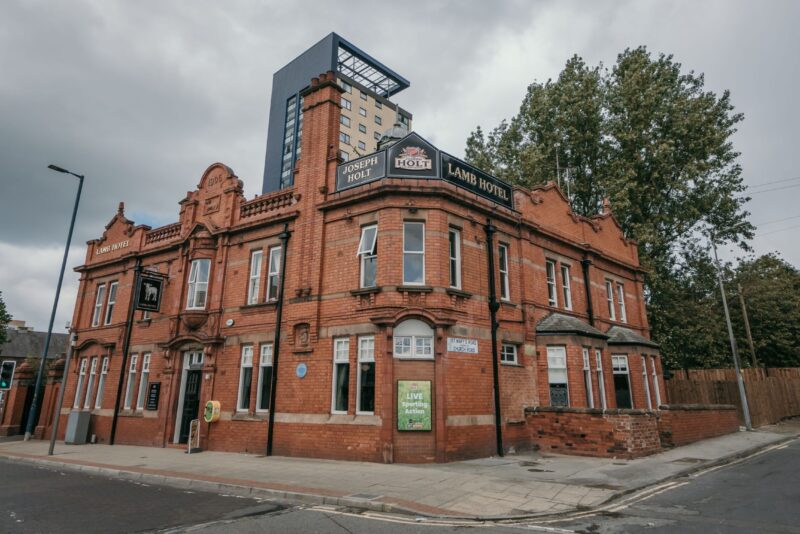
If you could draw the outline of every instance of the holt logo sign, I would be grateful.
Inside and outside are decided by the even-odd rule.
[[[410,146],[402,149],[400,153],[395,159],[395,166],[400,169],[411,170],[428,170],[432,169],[432,161],[427,155],[426,151],[420,147]]]

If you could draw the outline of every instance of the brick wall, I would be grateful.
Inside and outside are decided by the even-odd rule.
[[[525,410],[532,442],[539,450],[589,456],[634,458],[655,453],[665,449],[739,431],[735,407],[724,405],[666,405],[659,411],[613,409],[604,411],[595,409],[538,407]]]
[[[735,407],[731,405],[668,405],[662,406],[659,416],[659,430],[662,447],[674,447],[717,436],[737,432],[739,428],[738,418]]]

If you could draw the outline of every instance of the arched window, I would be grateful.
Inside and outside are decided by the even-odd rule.
[[[394,342],[394,357],[403,358],[433,359],[434,355],[433,348],[433,344],[434,332],[432,328],[422,321],[414,319],[408,319],[399,324],[394,330],[393,336]]]

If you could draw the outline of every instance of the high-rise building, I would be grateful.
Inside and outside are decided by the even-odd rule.
[[[383,132],[398,122],[410,129],[412,115],[390,101],[390,97],[409,87],[410,82],[335,33],[331,33],[275,73],[273,79],[262,193],[273,191],[292,186],[295,163],[301,156],[301,144],[303,117],[303,102],[302,91],[309,86],[309,80],[320,73],[331,71],[336,73],[337,81],[345,91],[342,98],[341,129],[339,142],[340,156],[345,161],[374,151]]]

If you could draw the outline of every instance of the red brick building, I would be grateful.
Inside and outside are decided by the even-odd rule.
[[[201,417],[206,401],[220,401],[220,420],[199,425],[203,449],[264,453],[270,441],[273,454],[390,462],[444,461],[497,454],[499,437],[504,450],[533,445],[525,408],[554,405],[599,409],[657,409],[663,401],[663,377],[657,346],[649,340],[637,246],[625,237],[608,209],[592,219],[576,215],[555,185],[528,190],[503,184],[442,153],[414,133],[380,153],[339,165],[340,88],[330,72],[315,79],[303,95],[304,132],[293,187],[245,200],[240,179],[225,164],[212,164],[180,204],[179,222],[155,229],[128,221],[121,206],[99,239],[89,241],[73,320],[78,336],[62,417],[74,409],[91,411],[91,433],[108,442],[121,377],[116,443],[162,446],[187,442],[189,421]],[[125,329],[137,268],[166,276],[160,312],[133,314],[129,354],[123,369]]]

